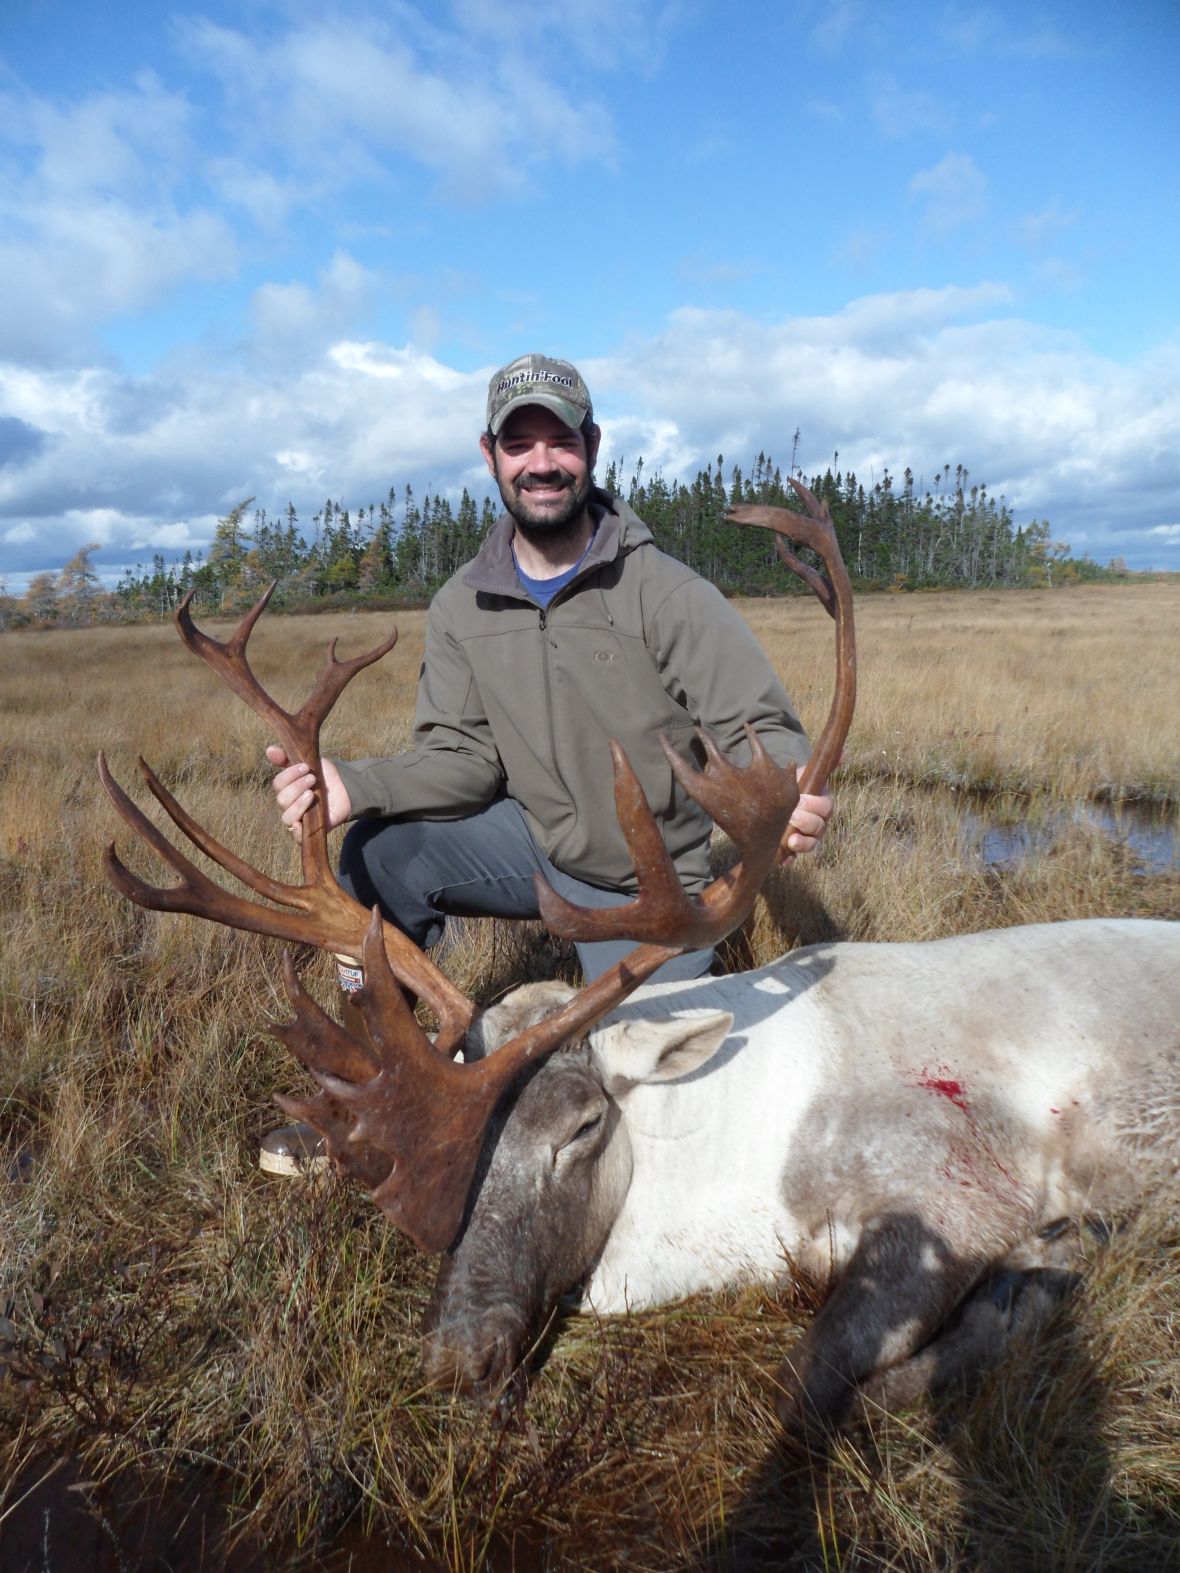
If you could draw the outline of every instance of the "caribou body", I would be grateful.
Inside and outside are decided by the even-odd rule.
[[[586,1309],[611,1314],[741,1282],[783,1282],[799,1271],[832,1285],[830,1297],[780,1374],[784,1416],[840,1418],[860,1384],[896,1402],[997,1359],[1010,1328],[1038,1317],[1071,1280],[1060,1268],[1065,1221],[1118,1213],[1172,1175],[1180,1162],[1180,923],[1101,919],[998,930],[916,944],[814,944],[755,972],[645,988],[593,1030],[586,1045],[558,1053],[536,1069],[494,1127],[465,1228],[441,1268],[423,1347],[428,1374],[490,1400],[503,1392],[558,1298],[576,1288]],[[498,1037],[565,1000],[561,985],[532,985],[482,1017],[471,1051],[495,1053]]]

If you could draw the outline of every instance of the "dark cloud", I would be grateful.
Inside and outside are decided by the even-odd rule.
[[[48,435],[36,427],[14,416],[0,416],[0,468],[19,464],[38,455],[45,447]]]
[[[141,434],[182,406],[184,398],[183,389],[176,385],[165,384],[154,378],[136,379],[123,377],[110,387],[104,407],[106,427],[114,436],[133,436]]]

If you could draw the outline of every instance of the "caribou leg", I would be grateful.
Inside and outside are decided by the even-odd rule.
[[[992,1219],[994,1229],[981,1228],[978,1216],[959,1234],[960,1239],[996,1241],[1001,1229],[1006,1238],[988,1254],[959,1253],[950,1245],[943,1217],[932,1209],[924,1213],[910,1204],[907,1210],[883,1212],[866,1223],[854,1252],[827,1300],[777,1374],[779,1415],[789,1432],[838,1425],[849,1418],[858,1400],[858,1388],[868,1379],[911,1361],[937,1334],[993,1262],[1013,1246],[1020,1233],[1013,1220]]]
[[[970,1383],[1002,1365],[1016,1344],[1034,1339],[1062,1303],[1079,1287],[1080,1275],[1064,1268],[1009,1269],[993,1274],[968,1296],[943,1332],[911,1358],[870,1378],[861,1386],[865,1405],[872,1409],[897,1409]]]
[[[1111,1228],[1103,1219],[1088,1217],[1079,1221],[1063,1217],[1018,1245],[965,1299],[934,1339],[911,1358],[868,1379],[861,1389],[870,1407],[898,1408],[975,1381],[1004,1362],[1015,1344],[1032,1340],[1057,1310],[1078,1288],[1090,1246],[1108,1242]]]
[[[1027,1234],[1027,1219],[998,1203],[986,1213],[954,1219],[944,1209],[884,1213],[866,1224],[859,1243],[827,1301],[778,1372],[780,1417],[789,1432],[841,1423],[857,1410],[897,1409],[970,1382],[1002,1364],[1014,1343],[1032,1339],[1079,1284],[1088,1243],[1105,1241],[1110,1231],[1100,1219],[1060,1220],[1034,1235]],[[960,1255],[948,1244],[948,1233],[991,1248]]]

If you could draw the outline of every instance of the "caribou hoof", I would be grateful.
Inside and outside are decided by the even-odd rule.
[[[775,1410],[787,1439],[805,1441],[829,1433],[849,1418],[855,1406],[856,1391],[852,1384],[834,1375],[821,1384],[814,1380],[814,1370],[806,1376],[789,1359],[782,1362],[775,1373]]]

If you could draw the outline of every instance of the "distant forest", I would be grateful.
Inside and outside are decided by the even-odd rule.
[[[476,502],[465,488],[456,509],[442,494],[417,499],[409,486],[355,512],[330,499],[304,526],[292,505],[277,517],[245,500],[219,521],[208,553],[166,562],[162,555],[126,574],[113,591],[102,589],[91,559],[98,545],[84,547],[61,572],[35,575],[21,598],[0,594],[0,627],[63,626],[164,619],[191,588],[208,610],[230,613],[249,607],[270,580],[279,581],[273,605],[303,611],[340,607],[425,604],[438,586],[474,555],[501,508],[497,498]],[[835,464],[806,484],[829,505],[846,563],[857,587],[894,589],[1048,586],[1132,577],[1120,558],[1103,567],[1087,557],[1074,558],[1044,520],[1016,527],[1009,506],[969,480],[967,468],[945,466],[928,486],[906,468],[900,484],[887,472],[867,488],[854,473],[841,471]],[[747,473],[734,466],[726,483],[723,457],[699,472],[690,485],[647,475],[641,459],[626,479],[612,462],[602,484],[625,497],[651,529],[658,544],[730,595],[775,595],[799,588],[777,559],[770,536],[723,523],[724,509],[739,502],[795,506],[795,498],[777,465],[761,452]]]

